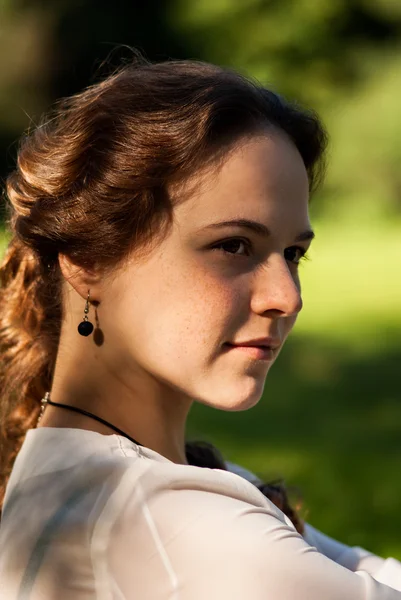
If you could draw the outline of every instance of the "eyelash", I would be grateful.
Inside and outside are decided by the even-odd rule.
[[[233,256],[250,256],[252,249],[252,245],[249,239],[236,237],[234,238],[230,238],[221,241],[214,245],[211,249],[220,250],[226,254]],[[306,251],[303,247],[299,246],[292,246],[285,249],[284,254],[290,250],[299,251],[300,255],[298,261],[293,260],[286,258],[287,261],[297,265],[303,260],[307,260],[309,258]],[[246,251],[242,254],[238,254],[234,252],[230,252],[221,247],[232,242],[239,242],[244,244]]]
[[[309,258],[306,251],[303,247],[299,246],[293,246],[286,249],[285,252],[293,249],[297,251],[299,251],[300,255],[298,261],[287,259],[285,259],[290,261],[288,262],[291,262],[296,265],[300,264],[302,260],[308,260]]]

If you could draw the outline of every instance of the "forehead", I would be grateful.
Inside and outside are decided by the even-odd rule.
[[[217,220],[226,220],[242,218],[260,221],[271,227],[278,227],[297,230],[308,228],[309,224],[308,212],[309,188],[307,173],[301,157],[295,145],[283,134],[275,132],[268,132],[239,141],[218,164],[209,166],[188,181],[175,194],[179,203],[175,206],[175,222],[186,228],[194,226],[201,227]]]

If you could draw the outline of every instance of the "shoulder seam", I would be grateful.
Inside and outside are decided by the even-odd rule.
[[[120,450],[124,457],[127,457],[127,455],[121,442],[121,439],[118,435],[117,437]]]

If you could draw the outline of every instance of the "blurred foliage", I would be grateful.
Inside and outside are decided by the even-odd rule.
[[[317,0],[201,0],[191,3],[179,0],[175,4],[172,21],[180,26],[176,28],[189,39],[196,42],[204,57],[241,68],[245,73],[251,73],[266,84],[272,84],[283,93],[314,106],[335,103],[343,96],[346,86],[350,91],[369,74],[369,57],[399,43],[401,31],[401,10],[396,1],[391,11],[389,3],[364,0],[337,0],[333,2],[324,2]]]
[[[344,541],[401,558],[400,518],[400,441],[399,366],[401,355],[401,284],[399,280],[401,248],[401,102],[401,4],[400,0],[180,0],[133,2],[95,0],[0,0],[0,177],[12,167],[18,138],[56,98],[76,92],[104,73],[122,57],[129,58],[131,45],[141,50],[151,59],[186,58],[203,59],[234,67],[320,113],[331,135],[327,184],[312,203],[317,237],[311,252],[312,262],[302,266],[305,307],[293,334],[267,381],[265,395],[257,407],[244,413],[224,413],[196,405],[190,417],[190,434],[215,442],[230,459],[238,461],[268,479],[284,475],[288,483],[300,486],[309,522]]]
[[[96,0],[0,0],[0,175],[6,173],[13,163],[16,139],[55,99],[79,90],[109,68],[104,63],[118,64],[120,57],[130,57],[129,46],[136,46],[152,59],[199,58],[231,66],[257,78],[290,98],[317,109],[331,133],[330,169],[323,199],[319,204],[320,211],[328,211],[337,219],[347,216],[350,204],[359,209],[359,198],[369,214],[392,216],[400,214],[400,171],[398,167],[401,150],[401,104],[398,100],[401,84],[401,3],[397,0],[338,0],[331,2],[316,0],[180,0],[136,2]]]

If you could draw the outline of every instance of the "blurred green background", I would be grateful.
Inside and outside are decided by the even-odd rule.
[[[330,133],[329,169],[325,186],[312,201],[312,216],[317,235],[309,260],[301,267],[305,306],[296,328],[267,380],[264,396],[256,408],[242,413],[224,413],[197,405],[190,416],[189,437],[206,439],[216,444],[227,458],[253,470],[268,481],[280,476],[301,492],[304,516],[315,526],[347,543],[362,546],[380,554],[401,557],[401,404],[398,391],[401,380],[401,168],[401,3],[397,0],[217,0],[124,2],[103,0],[0,0],[0,175],[4,178],[14,163],[18,137],[57,98],[77,91],[105,72],[104,62],[115,64],[131,54],[125,45],[141,49],[150,59],[197,58],[232,66],[320,113]],[[0,237],[3,248],[7,238],[3,232]]]

